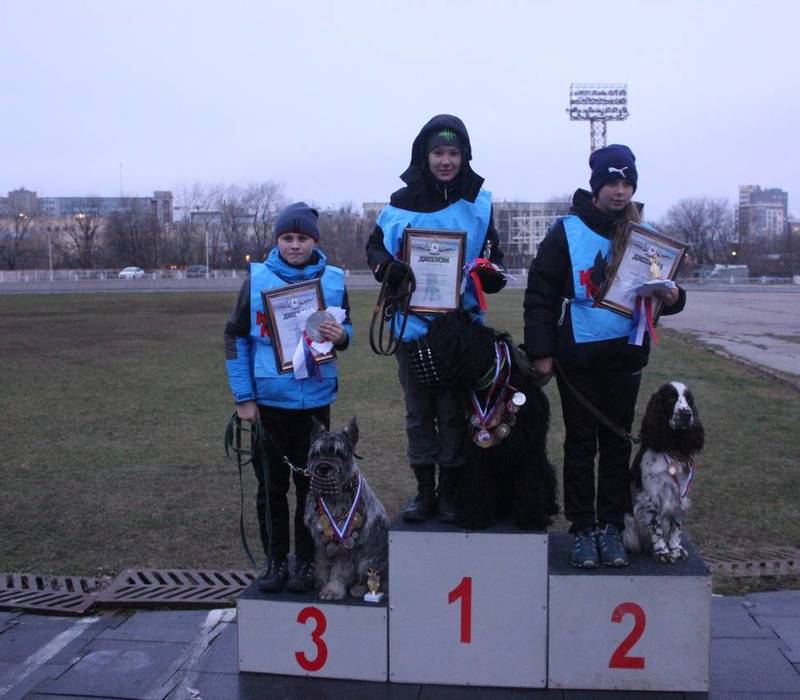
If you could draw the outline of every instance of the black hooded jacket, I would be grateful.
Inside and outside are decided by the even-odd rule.
[[[627,369],[634,371],[646,366],[651,343],[647,334],[641,346],[629,344],[627,337],[584,343],[574,343],[570,310],[566,310],[559,326],[562,313],[562,299],[574,299],[575,293],[570,255],[563,220],[559,220],[551,228],[537,250],[537,254],[530,267],[524,301],[525,351],[531,359],[556,356],[563,365],[580,370]],[[574,194],[571,211],[596,233],[608,239],[613,238],[615,218],[593,206],[591,192],[579,188]],[[662,316],[680,312],[685,304],[685,291],[679,287],[679,297],[675,304],[662,307]]]
[[[470,165],[472,154],[470,140],[465,126],[461,120],[455,116],[443,114],[435,117],[425,124],[413,142],[410,164],[400,177],[407,185],[391,194],[390,203],[395,207],[411,211],[428,213],[441,210],[461,199],[474,203],[485,180],[474,172]],[[458,133],[463,145],[461,169],[455,179],[447,183],[438,182],[427,166],[426,143],[430,133],[448,128]],[[382,266],[394,258],[385,248],[383,231],[376,225],[366,245],[367,262],[380,282],[382,274]],[[482,254],[486,253],[487,241],[491,244],[490,261],[502,267],[503,256],[498,235],[491,217],[482,249]],[[484,283],[484,290],[489,293],[497,292],[506,284],[498,274],[493,284]]]

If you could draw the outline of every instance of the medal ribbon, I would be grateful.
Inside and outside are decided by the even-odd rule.
[[[338,526],[334,517],[328,508],[322,496],[318,496],[318,502],[321,509],[328,519],[336,535],[338,543],[346,537],[358,504],[360,500],[362,488],[362,479],[359,472],[356,490],[352,504],[341,528]]]
[[[695,460],[689,457],[687,463],[689,471],[685,486],[681,488],[677,473],[672,476],[678,486],[681,501],[687,496],[693,481],[696,465]]]
[[[653,320],[652,305],[652,297],[643,298],[637,295],[632,318],[633,327],[629,335],[628,343],[631,344],[641,346],[643,342],[645,333],[649,333],[654,344],[658,344],[658,337],[656,333]]]
[[[510,354],[506,343],[495,342],[496,364],[495,375],[487,396],[485,410],[481,405],[474,390],[470,390],[470,397],[474,412],[479,418],[481,426],[488,422],[494,414],[501,402],[499,400],[495,402],[491,409],[489,408],[492,403],[492,398],[497,388],[501,383],[499,379],[502,370],[507,362],[509,369],[508,375],[503,382],[503,390],[507,386],[510,375]],[[500,345],[504,349],[505,358],[501,357]]]

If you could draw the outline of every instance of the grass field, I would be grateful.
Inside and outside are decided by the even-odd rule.
[[[224,372],[222,330],[235,293],[0,296],[0,355],[2,359],[0,443],[0,523],[0,570],[89,575],[114,574],[127,567],[247,568],[238,535],[239,495],[235,468],[223,459],[222,434],[232,407]],[[639,417],[650,392],[664,380],[681,379],[693,388],[706,424],[707,448],[700,456],[687,529],[706,552],[722,555],[753,552],[768,544],[800,546],[797,427],[800,423],[800,403],[797,390],[714,354],[679,335],[663,331],[661,345],[653,352],[640,396]],[[342,378],[332,421],[338,428],[355,413],[361,428],[362,469],[393,516],[414,485],[405,460],[404,412],[393,359],[372,355],[366,336],[375,291],[351,291],[356,340],[340,359]],[[507,329],[521,342],[521,290],[510,290],[491,299],[490,325]],[[563,435],[557,394],[553,381],[546,387],[552,403],[551,458],[560,465]],[[246,474],[246,513],[254,542],[253,476]]]

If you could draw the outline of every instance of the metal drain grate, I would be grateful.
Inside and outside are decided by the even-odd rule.
[[[738,556],[717,557],[703,554],[703,559],[713,573],[737,577],[752,577],[776,575],[796,574],[800,573],[800,550],[792,548],[773,547],[760,550],[753,555],[737,557]]]
[[[95,604],[97,593],[107,582],[101,579],[66,576],[51,576],[39,574],[11,573],[0,573],[0,608],[12,608],[43,612],[74,614],[83,614]]]
[[[204,607],[231,604],[236,596],[244,590],[255,578],[255,574],[249,571],[167,570],[131,569],[122,572],[97,598],[98,605],[110,606],[149,607],[160,605],[191,607]]]

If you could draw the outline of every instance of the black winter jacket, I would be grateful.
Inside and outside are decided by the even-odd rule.
[[[559,220],[551,228],[538,248],[537,254],[530,267],[524,301],[525,351],[531,359],[555,356],[562,365],[578,370],[638,370],[647,365],[651,341],[646,333],[642,346],[630,345],[627,337],[584,343],[575,343],[572,328],[571,313],[568,307],[559,326],[562,313],[562,300],[573,298],[575,294],[570,256],[563,220]],[[601,236],[612,239],[614,218],[593,206],[591,193],[579,188],[574,194],[571,213],[576,215],[590,228]],[[679,297],[675,304],[662,307],[662,315],[676,314],[684,308],[686,298],[684,289],[679,288]]]
[[[451,115],[437,115],[423,127],[413,143],[410,164],[400,177],[407,185],[391,194],[390,202],[394,207],[417,212],[433,212],[441,210],[462,198],[473,203],[480,192],[484,179],[473,171],[469,163],[472,157],[471,146],[466,128],[461,120]],[[453,182],[440,183],[428,169],[425,147],[429,132],[448,128],[458,133],[464,145],[461,169]],[[384,237],[382,229],[376,225],[366,244],[367,261],[376,278],[381,281],[383,265],[393,259],[383,242]],[[491,219],[482,248],[482,255],[486,255],[488,246],[490,261],[502,267],[503,257],[498,234]],[[482,277],[486,293],[496,293],[505,286],[505,280],[499,275],[493,275],[490,281]]]

